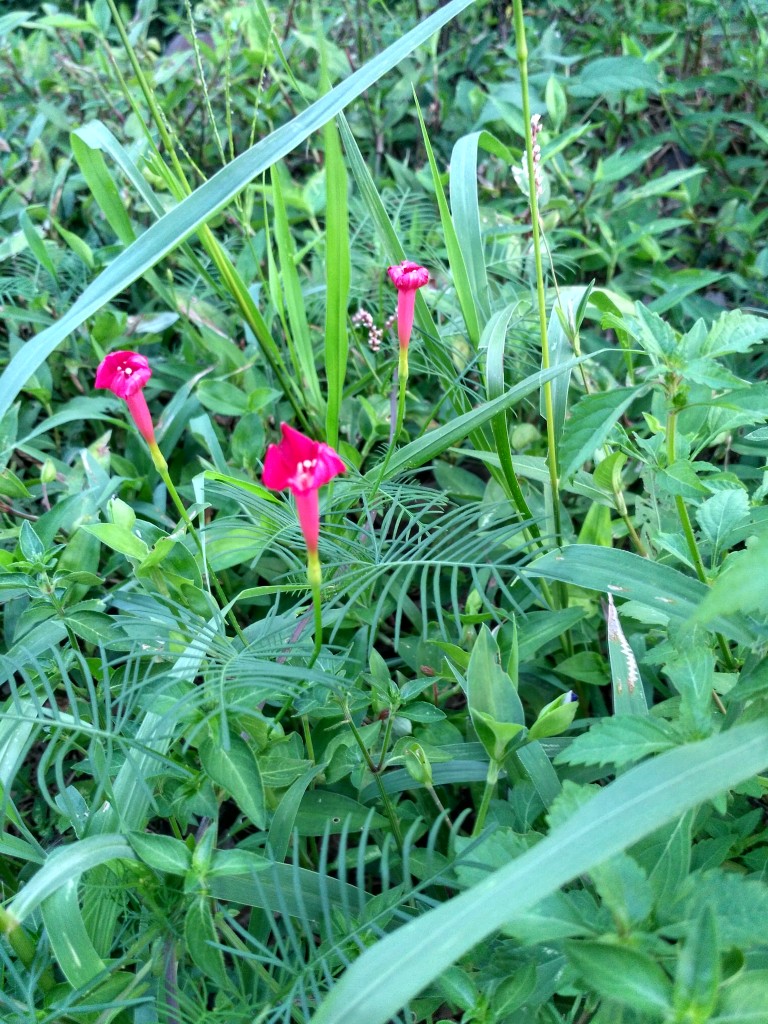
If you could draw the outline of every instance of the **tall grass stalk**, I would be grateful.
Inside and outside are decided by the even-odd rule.
[[[516,40],[516,53],[520,74],[526,153],[526,161],[537,293],[537,301],[542,357],[542,369],[550,368],[550,357],[541,238],[531,127],[531,116],[527,60],[528,56],[522,0],[514,0],[514,21]],[[555,539],[559,546],[562,542],[562,528],[560,511],[557,442],[551,381],[544,384],[544,396],[547,437],[547,462],[549,471]]]

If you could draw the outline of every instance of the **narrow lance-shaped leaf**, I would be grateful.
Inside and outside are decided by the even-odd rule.
[[[452,0],[287,123],[237,157],[161,218],[106,267],[59,320],[23,346],[9,363],[0,379],[0,419],[4,415],[24,385],[61,342],[111,299],[122,291],[220,211],[255,177],[298,146],[311,134],[338,114],[342,109],[470,4],[474,0]]]

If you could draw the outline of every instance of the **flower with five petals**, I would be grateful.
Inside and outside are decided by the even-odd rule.
[[[124,399],[138,429],[152,449],[156,447],[153,423],[143,391],[152,374],[148,361],[144,355],[131,351],[123,350],[108,354],[98,367],[95,383],[96,388],[110,389],[117,397]]]

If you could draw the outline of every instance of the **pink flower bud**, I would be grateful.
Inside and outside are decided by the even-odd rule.
[[[144,355],[131,351],[116,351],[107,355],[98,368],[95,383],[96,388],[110,389],[116,396],[125,400],[131,415],[139,431],[150,446],[156,446],[153,423],[143,391],[152,374],[148,361]]]
[[[407,349],[411,335],[414,316],[415,300],[415,294],[418,289],[429,283],[429,271],[424,267],[411,261],[405,260],[399,264],[388,268],[388,275],[398,290],[398,335],[401,348]]]

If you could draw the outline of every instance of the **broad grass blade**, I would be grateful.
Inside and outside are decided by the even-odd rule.
[[[528,852],[462,894],[392,933],[368,950],[345,972],[312,1019],[312,1024],[383,1024],[443,971],[516,914],[531,907],[563,885],[620,852],[693,807],[752,777],[768,765],[768,723],[761,722],[739,727],[699,743],[685,745],[645,762],[614,781]]]

